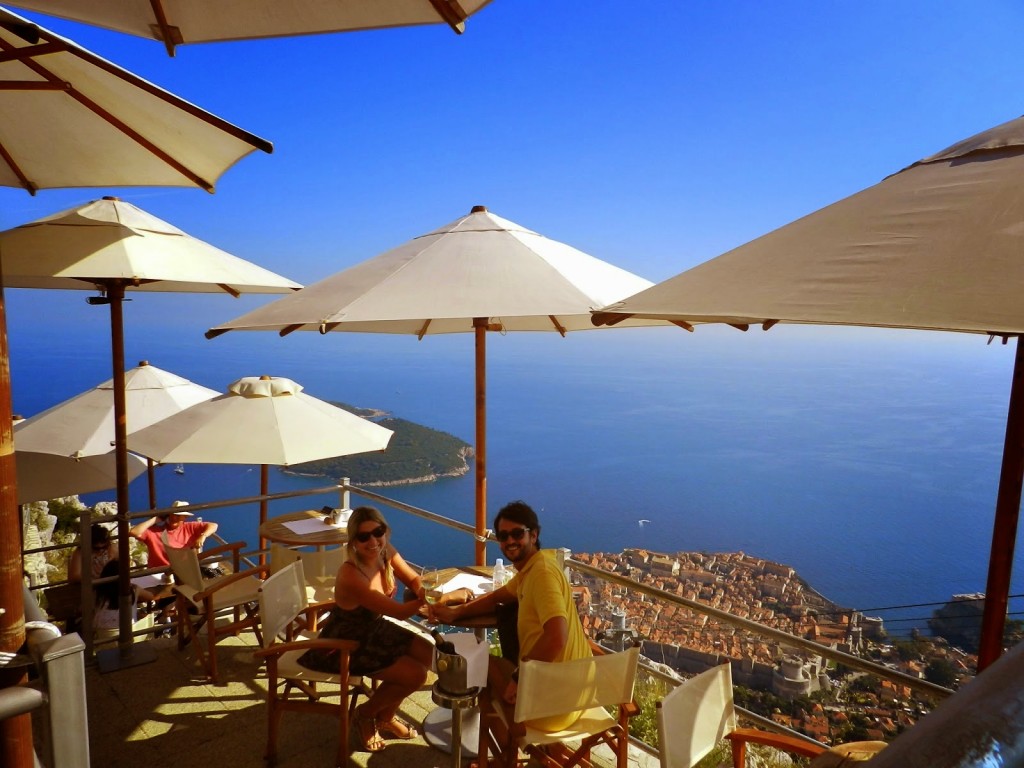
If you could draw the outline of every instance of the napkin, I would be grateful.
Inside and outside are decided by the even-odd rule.
[[[467,687],[485,687],[487,683],[487,677],[489,650],[489,644],[485,642],[479,642],[474,633],[468,632],[448,633],[444,635],[445,640],[452,642],[455,647],[456,652],[467,660]]]
[[[482,595],[491,585],[491,580],[484,577],[474,574],[462,572],[456,575],[444,584],[441,588],[442,594],[447,594],[461,588],[467,588],[471,590],[474,595]]]

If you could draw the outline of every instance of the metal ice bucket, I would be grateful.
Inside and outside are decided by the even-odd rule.
[[[438,685],[445,692],[455,695],[462,695],[468,692],[467,679],[467,660],[462,656],[456,653],[445,653],[438,649],[436,666],[438,675]]]

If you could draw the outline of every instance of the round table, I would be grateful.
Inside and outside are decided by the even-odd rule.
[[[313,546],[320,548],[343,545],[348,541],[347,526],[334,526],[323,522],[324,514],[321,510],[303,510],[270,518],[259,526],[258,535],[262,539],[291,546]],[[286,523],[299,523],[308,527],[309,532],[298,533],[287,526]],[[318,527],[315,522],[321,522]]]

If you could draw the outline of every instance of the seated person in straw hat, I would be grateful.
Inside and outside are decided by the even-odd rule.
[[[130,528],[130,535],[146,545],[148,552],[148,566],[152,568],[169,565],[165,548],[172,547],[177,549],[192,548],[201,550],[205,540],[217,530],[218,526],[215,522],[192,522],[188,519],[194,516],[192,512],[177,510],[152,517]],[[175,501],[173,505],[176,508],[189,506],[187,501]]]

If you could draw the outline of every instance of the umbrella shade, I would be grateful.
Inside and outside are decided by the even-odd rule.
[[[652,283],[564,244],[547,238],[476,206],[470,213],[445,226],[209,331],[209,337],[231,330],[277,330],[283,335],[295,330],[350,331],[425,335],[474,331],[476,338],[475,385],[476,391],[475,490],[476,561],[483,563],[486,522],[486,331],[558,331],[592,329],[590,311],[648,286]],[[626,325],[659,325],[659,321],[626,321]]]
[[[18,504],[26,504],[31,502],[112,489],[117,486],[115,457],[112,451],[102,455],[87,456],[77,459],[52,454],[23,451],[18,450],[16,454]],[[136,456],[128,456],[128,476],[131,481],[146,470],[147,462]]]
[[[390,430],[302,392],[302,386],[288,379],[247,377],[232,383],[227,392],[129,435],[129,450],[163,462],[291,465],[329,457],[384,450],[393,434]]]
[[[131,186],[196,186],[212,192],[219,177],[237,161],[255,149],[272,152],[271,144],[87,51],[71,41],[0,8],[0,185],[22,187],[33,193],[39,189],[66,187]]]
[[[474,318],[488,318],[503,331],[562,331],[592,329],[590,311],[650,286],[650,282],[561,242],[552,240],[477,206],[471,213],[447,225],[311,285],[298,292],[212,329],[208,336],[231,330],[309,330],[369,332],[425,335],[474,331]]]
[[[109,454],[115,438],[113,381],[109,380],[24,421],[15,426],[15,443],[19,456],[23,452],[47,453],[74,458]],[[217,392],[144,362],[125,374],[126,411],[129,431],[136,431],[217,396]]]
[[[165,42],[171,56],[177,44],[274,37],[442,23],[447,23],[457,32],[462,33],[465,19],[486,5],[491,0],[409,0],[325,2],[321,0],[221,0],[211,3],[200,0],[88,0],[19,0],[15,6]]]
[[[171,292],[281,293],[302,286],[191,236],[170,224],[129,203],[108,197],[0,232],[0,250],[3,254],[3,278],[7,287],[95,289],[116,280],[133,290]]]
[[[914,164],[879,183],[606,308],[609,313],[687,321],[741,324],[777,322],[872,326],[1002,334],[1024,333],[1024,308],[1019,288],[1024,282],[1024,184],[1024,116],[986,131]]]
[[[723,322],[741,326],[761,322],[766,329],[777,322],[872,326],[980,333],[1018,337],[983,617],[979,669],[987,667],[1001,652],[1024,470],[1024,352],[1019,339],[1024,330],[1024,306],[1018,293],[1024,277],[1024,118],[1018,118],[969,138],[912,165],[877,184],[596,313],[594,323],[615,322],[624,317],[661,318],[684,323]]]

